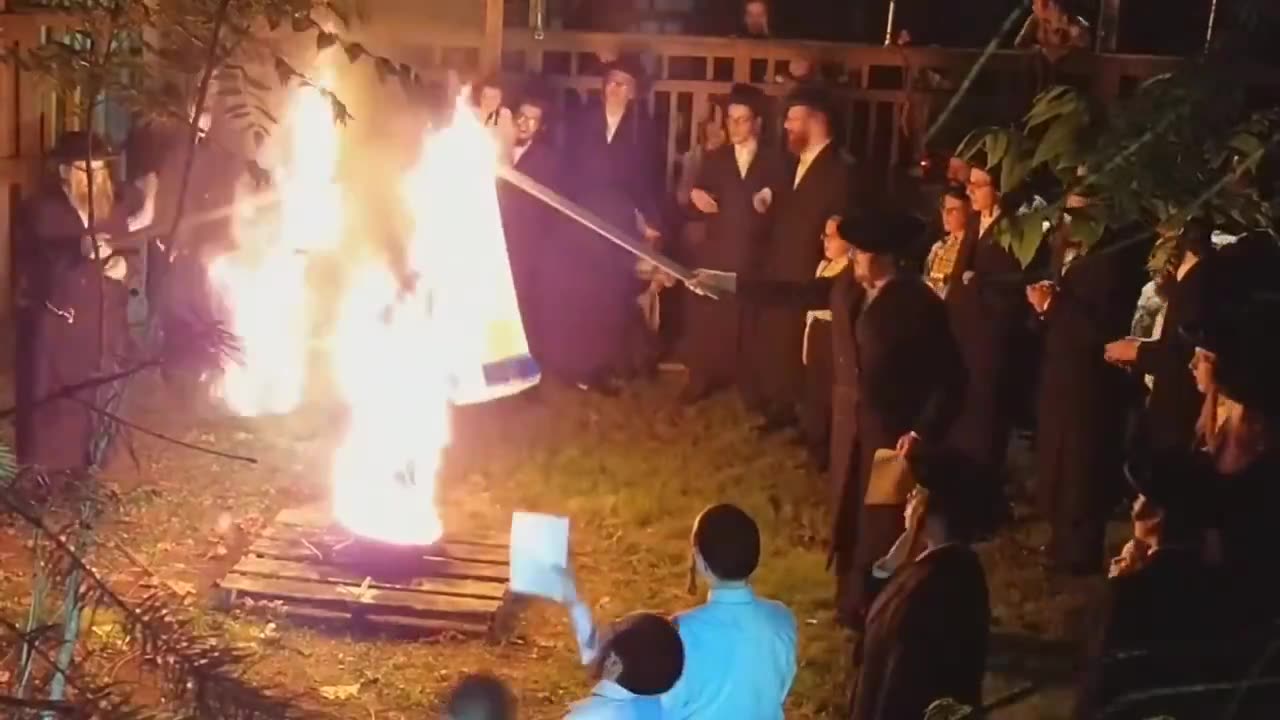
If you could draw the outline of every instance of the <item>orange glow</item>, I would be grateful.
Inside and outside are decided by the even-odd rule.
[[[290,412],[301,402],[307,373],[308,336],[315,310],[307,305],[322,294],[337,304],[326,348],[334,386],[349,415],[331,463],[334,519],[357,535],[393,544],[420,545],[437,541],[444,533],[435,493],[442,456],[450,440],[450,404],[478,403],[514,394],[538,382],[537,369],[530,360],[511,276],[495,188],[499,144],[466,107],[463,90],[451,125],[426,136],[421,157],[399,185],[399,199],[413,220],[413,232],[405,239],[410,277],[397,277],[380,253],[358,251],[370,239],[346,232],[344,203],[352,201],[335,178],[340,146],[325,97],[303,88],[290,99],[288,155],[273,168],[280,203],[264,215],[251,214],[247,202],[237,228],[241,248],[212,265],[210,275],[229,308],[244,349],[243,361],[226,367],[219,392],[230,410],[241,415]],[[308,259],[340,252],[341,278],[333,285],[307,292]],[[374,191],[397,193],[394,185]]]

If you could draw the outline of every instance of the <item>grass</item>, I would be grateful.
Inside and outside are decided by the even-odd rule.
[[[717,501],[738,503],[758,520],[764,537],[763,563],[754,581],[757,591],[790,604],[800,625],[799,672],[786,709],[789,719],[840,717],[849,685],[851,638],[834,626],[830,604],[832,581],[825,571],[826,480],[803,466],[803,452],[783,437],[761,440],[747,429],[747,418],[733,398],[719,398],[689,413],[671,410],[678,383],[667,377],[610,400],[554,386],[544,387],[540,403],[522,397],[458,411],[453,439],[440,480],[440,501],[447,528],[459,532],[502,532],[515,509],[565,514],[572,519],[572,546],[581,589],[602,621],[642,608],[674,612],[701,601],[686,594],[691,521],[702,508]],[[141,383],[131,418],[185,440],[256,457],[256,466],[199,454],[148,438],[135,438],[137,466],[124,459],[110,474],[126,496],[125,509],[104,533],[129,547],[162,581],[192,587],[201,626],[256,649],[250,675],[344,718],[430,718],[445,688],[468,672],[491,671],[507,679],[518,692],[523,718],[561,718],[568,704],[590,690],[563,610],[550,604],[524,605],[512,632],[498,642],[446,637],[417,641],[355,637],[330,630],[310,629],[239,612],[226,615],[206,606],[210,589],[266,521],[281,509],[325,499],[327,457],[341,428],[341,417],[321,399],[285,419],[231,420],[180,402],[161,388]],[[1033,523],[1022,523],[982,550],[992,591],[994,623],[988,694],[992,698],[1028,682],[1047,682],[1049,689],[996,715],[1009,718],[1064,718],[1069,711],[1070,643],[1086,589],[1051,585],[1025,551],[1043,531]],[[6,560],[0,578],[0,612],[16,618],[29,591],[24,562]],[[104,559],[120,582],[146,587],[145,575]],[[0,556],[23,553],[21,533],[0,537]],[[354,698],[327,700],[321,689],[359,685]],[[109,627],[93,634],[110,639]]]

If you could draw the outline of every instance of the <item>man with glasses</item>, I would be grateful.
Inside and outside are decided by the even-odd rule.
[[[541,361],[544,347],[545,329],[551,309],[546,274],[549,269],[548,258],[563,226],[557,212],[539,200],[505,183],[499,183],[499,195],[510,264],[525,332],[532,354]],[[560,158],[548,135],[547,122],[552,105],[549,97],[538,88],[528,89],[518,104],[515,119],[515,139],[511,157],[514,168],[547,187],[557,188],[560,184],[559,170]]]
[[[725,115],[730,143],[708,154],[689,199],[693,207],[708,220],[706,241],[692,250],[690,260],[695,266],[733,273],[749,271],[758,263],[758,251],[767,238],[770,218],[769,188],[783,174],[781,157],[759,145],[762,109],[766,100],[763,92],[753,86],[741,84],[732,88]],[[694,295],[689,301],[689,382],[681,396],[681,403],[691,404],[736,383],[741,362],[742,308],[731,297],[720,301]]]

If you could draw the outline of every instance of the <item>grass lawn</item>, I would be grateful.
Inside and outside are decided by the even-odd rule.
[[[679,610],[701,601],[686,594],[691,521],[705,505],[722,501],[738,503],[758,520],[764,537],[764,558],[754,583],[758,592],[790,604],[800,624],[799,670],[786,715],[798,719],[839,717],[849,685],[851,638],[834,625],[830,605],[832,582],[824,570],[825,480],[803,466],[803,453],[783,437],[761,440],[747,429],[747,419],[733,398],[719,398],[691,412],[670,411],[679,382],[668,376],[609,400],[548,384],[537,403],[522,397],[459,410],[439,493],[446,527],[456,531],[504,532],[514,509],[542,511],[571,516],[573,549],[581,589],[602,622],[635,609]],[[514,631],[497,643],[449,636],[417,641],[352,636],[342,631],[306,628],[246,612],[223,613],[209,607],[212,585],[235,560],[258,530],[280,509],[323,500],[327,495],[327,463],[342,417],[321,399],[289,417],[251,420],[225,418],[183,405],[152,381],[139,382],[130,418],[189,442],[256,457],[257,465],[216,458],[135,434],[136,465],[125,456],[108,476],[125,495],[124,509],[102,533],[126,546],[163,581],[189,595],[202,627],[255,649],[250,676],[344,718],[429,718],[445,688],[465,673],[489,670],[507,679],[518,692],[523,718],[555,718],[589,689],[563,610],[535,602],[521,608]],[[1090,588],[1051,584],[1028,553],[1043,531],[1033,523],[1020,523],[984,549],[995,613],[988,694],[993,699],[1029,682],[1046,683],[1046,689],[995,714],[1007,718],[1064,718],[1069,710],[1072,642],[1088,624],[1079,613]],[[0,612],[11,619],[24,618],[29,584],[25,531],[6,526],[0,539]],[[136,673],[109,617],[101,616],[86,633],[92,647],[107,648],[92,661],[119,665],[117,680],[129,682]],[[151,581],[116,553],[103,552],[98,563],[122,588],[140,596]]]

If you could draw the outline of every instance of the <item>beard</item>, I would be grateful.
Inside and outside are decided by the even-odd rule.
[[[787,145],[789,150],[795,154],[798,155],[806,149],[808,145],[809,139],[807,135],[803,133],[787,133]]]
[[[105,169],[93,171],[93,215],[95,223],[105,221],[110,215],[114,206],[114,190],[110,175]],[[75,209],[87,217],[89,213],[89,183],[87,174],[75,168],[71,173],[67,181],[66,189],[69,200]]]

